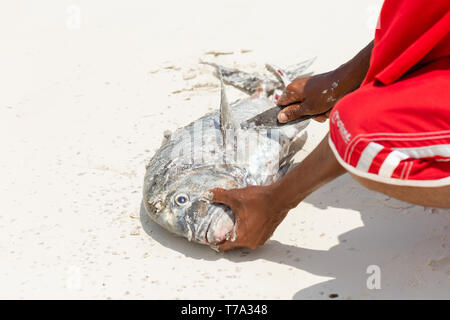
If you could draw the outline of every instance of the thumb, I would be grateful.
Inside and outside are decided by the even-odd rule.
[[[229,206],[234,212],[233,208],[237,207],[237,201],[233,195],[234,195],[234,190],[227,190],[220,188],[216,188],[212,190],[209,191],[213,194],[211,202],[212,201],[218,203],[220,203]]]
[[[238,243],[227,240],[223,243],[219,245],[219,251],[226,252],[235,249],[242,248],[243,246]]]
[[[301,116],[308,115],[312,113],[311,108],[307,103],[303,103],[299,104],[294,104],[287,107],[280,111],[277,118],[280,123],[286,123],[292,121],[301,117]]]
[[[331,110],[330,110],[324,114],[319,115],[315,117],[314,116],[314,120],[315,120],[322,123],[326,121],[329,117]]]
[[[301,78],[298,78],[294,80],[288,85],[280,98],[278,99],[277,104],[279,106],[287,106],[294,103],[299,103],[304,100],[304,89],[310,77],[305,77]]]

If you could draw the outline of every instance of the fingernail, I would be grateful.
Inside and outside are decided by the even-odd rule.
[[[213,192],[211,190],[207,190],[203,195],[203,198],[209,201],[212,201],[214,196]]]
[[[220,250],[219,246],[217,246],[211,245],[210,248],[217,252],[220,252]]]
[[[278,121],[282,123],[284,123],[288,121],[288,116],[287,118],[286,114],[282,113],[279,113],[278,117]]]
[[[233,242],[235,242],[237,238],[237,235],[235,230],[233,230],[230,241]]]

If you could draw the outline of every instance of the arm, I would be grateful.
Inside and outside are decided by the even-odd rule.
[[[286,216],[290,209],[294,208],[307,196],[323,185],[342,175],[345,171],[339,164],[332,153],[326,137],[303,161],[290,171],[280,181],[268,186],[251,186],[241,189],[226,190],[222,189],[214,189],[212,201],[228,205],[235,214],[234,236],[220,245],[220,250],[227,251],[236,248],[245,247],[254,249],[266,242]],[[373,43],[371,43],[351,60],[333,71],[311,77],[297,79],[287,87],[285,94],[279,101],[279,105],[290,105],[281,112],[288,116],[288,121],[307,114],[319,114],[328,112],[340,98],[359,87],[368,71]]]
[[[268,186],[252,186],[241,189],[226,190],[222,189],[214,189],[212,200],[229,206],[235,214],[236,221],[234,230],[236,241],[228,240],[220,245],[220,250],[227,251],[236,248],[244,247],[254,249],[264,244],[270,237],[278,226],[285,218],[289,210],[297,206],[304,198],[323,185],[342,175],[346,171],[339,165],[328,144],[327,136],[312,153],[306,157],[303,161],[290,171],[280,181]]]
[[[369,68],[371,55],[373,47],[373,40],[352,59],[334,70],[329,72],[308,77],[295,79],[292,83],[288,85],[284,93],[277,103],[281,106],[286,106],[278,116],[278,120],[283,123],[294,120],[304,115],[312,115],[317,114],[316,120],[320,121],[324,121],[337,101],[349,93],[359,88],[367,73]]]

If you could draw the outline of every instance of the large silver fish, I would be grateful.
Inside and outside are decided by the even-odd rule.
[[[221,85],[221,99],[220,110],[208,114],[165,137],[163,144],[148,164],[143,187],[143,202],[147,213],[153,221],[175,234],[185,237],[189,240],[208,245],[215,249],[222,242],[230,237],[234,226],[234,215],[228,207],[210,202],[210,195],[207,191],[217,187],[226,188],[239,188],[251,185],[264,185],[271,184],[285,174],[292,163],[292,157],[297,151],[294,140],[307,125],[308,121],[275,128],[240,126],[247,120],[275,106],[274,97],[293,79],[303,75],[304,70],[312,64],[313,60],[308,60],[285,70],[271,65],[266,66],[276,77],[254,75],[212,64],[216,69]],[[243,90],[252,96],[228,104],[224,82]]]

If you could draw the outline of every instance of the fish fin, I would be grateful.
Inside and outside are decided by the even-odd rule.
[[[261,91],[262,88],[266,94],[266,95],[270,95],[276,89],[280,86],[279,82],[275,80],[269,78],[254,74],[247,73],[236,69],[233,69],[218,65],[214,63],[200,61],[200,63],[212,66],[216,68],[217,72],[221,74],[224,82],[229,85],[231,85],[240,90],[252,96],[256,92]]]
[[[222,74],[222,68],[216,64],[210,63],[206,63],[202,62],[202,63],[213,66],[216,70],[220,83],[221,90],[220,113],[220,127],[224,141],[224,145],[226,145],[225,141],[227,136],[227,130],[237,131],[240,127],[240,126],[235,120],[232,113],[231,107],[230,107],[226,93],[226,90]]]
[[[316,57],[309,59],[283,69],[273,64],[266,64],[266,68],[274,74],[281,82],[285,87],[290,83],[296,78],[311,75],[312,73],[305,74],[304,71],[311,66],[316,59]]]
[[[312,73],[305,74],[304,71],[312,65],[316,58],[314,57],[291,66],[284,69],[272,64],[266,64],[266,68],[276,76],[276,79],[255,74],[245,72],[235,69],[229,68],[210,62],[200,61],[201,64],[213,66],[221,75],[224,82],[237,88],[250,95],[252,95],[262,89],[267,96],[271,95],[277,90],[284,89],[293,80],[298,77],[311,75]]]
[[[280,80],[284,87],[286,87],[288,86],[292,79],[288,77],[287,72],[281,68],[273,64],[266,64],[266,68],[270,71]]]
[[[223,139],[223,144],[225,148],[232,141],[227,141],[229,138],[234,139],[234,134],[229,134],[236,132],[240,127],[233,117],[232,111],[227,98],[225,84],[224,84],[220,70],[217,70],[221,86],[221,90],[220,113],[220,127]]]
[[[172,133],[170,130],[165,130],[163,134],[163,139],[161,145],[162,146],[164,145],[171,139]]]
[[[280,159],[280,175],[284,175],[291,166],[293,162],[293,157],[302,149],[306,142],[308,137],[308,133],[305,131],[301,136],[294,138],[294,140],[289,146],[287,153],[284,157]]]
[[[303,73],[315,62],[316,58],[317,57],[314,57],[309,59],[290,66],[285,69],[285,71],[288,77],[292,80],[296,79],[295,78],[308,76],[313,74],[313,72]]]

